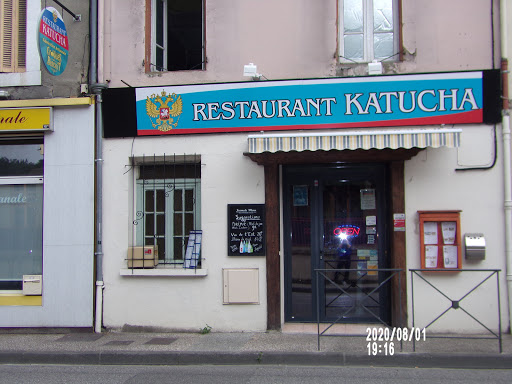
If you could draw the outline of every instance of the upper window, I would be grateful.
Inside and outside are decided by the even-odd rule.
[[[41,5],[39,1],[16,0],[2,0],[0,3],[0,86],[20,86],[41,85],[40,59],[37,46],[37,29],[38,25],[37,21],[41,11]]]
[[[339,0],[339,53],[341,61],[358,62],[370,62],[374,60],[381,61],[392,58],[398,53],[398,0]]]
[[[203,0],[151,0],[151,49],[149,71],[204,70],[203,19]]]
[[[4,0],[1,4],[1,18],[1,28],[0,32],[1,36],[1,45],[0,47],[1,53],[0,72],[24,72],[26,68],[26,0]]]

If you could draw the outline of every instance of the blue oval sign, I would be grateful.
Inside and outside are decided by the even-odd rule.
[[[66,67],[68,59],[69,45],[67,31],[63,19],[57,10],[52,7],[48,7],[42,10],[39,26],[39,47],[41,59],[49,73],[56,76],[62,74]]]

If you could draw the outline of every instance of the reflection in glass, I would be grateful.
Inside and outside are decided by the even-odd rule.
[[[24,274],[42,274],[42,239],[43,205],[43,184],[31,184],[29,185],[0,185],[0,281],[21,281]]]
[[[367,217],[372,217],[377,215],[375,202],[361,201],[362,191],[373,190],[374,186],[370,181],[355,181],[341,180],[326,183],[323,193],[323,210],[324,246],[323,250],[325,269],[333,269],[332,273],[328,273],[328,278],[324,280],[324,298],[325,306],[323,315],[328,319],[342,319],[346,321],[364,321],[371,322],[376,320],[371,313],[379,316],[379,291],[372,293],[369,298],[367,295],[378,286],[378,277],[376,272],[367,272],[367,268],[377,268],[378,262],[376,227],[368,225]]]
[[[43,176],[43,141],[42,140],[36,140],[10,143],[0,145],[0,176]]]

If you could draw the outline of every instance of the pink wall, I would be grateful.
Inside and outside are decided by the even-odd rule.
[[[145,13],[145,0],[103,0],[104,4],[100,4],[100,36],[103,40],[104,51],[100,53],[100,73],[103,77],[100,81],[110,81],[110,87],[124,86],[121,80],[133,86],[235,81],[251,81],[242,76],[243,65],[252,62],[258,65],[258,72],[271,79],[366,75],[367,65],[339,64],[336,59],[337,37],[337,0],[206,0],[206,55],[208,61],[206,71],[186,71],[152,74],[145,74],[143,65],[145,45],[144,21]],[[450,71],[492,68],[492,47],[491,0],[402,0],[403,46],[405,50],[404,62],[385,64],[383,73],[404,73]],[[495,58],[499,58],[499,11],[497,5],[494,13],[495,43]]]

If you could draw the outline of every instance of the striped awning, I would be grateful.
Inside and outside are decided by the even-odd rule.
[[[322,132],[266,134],[248,135],[249,153],[280,152],[299,151],[316,151],[370,149],[382,149],[386,148],[395,149],[402,148],[451,147],[459,147],[461,129],[448,129],[441,128],[437,129],[377,130]]]

